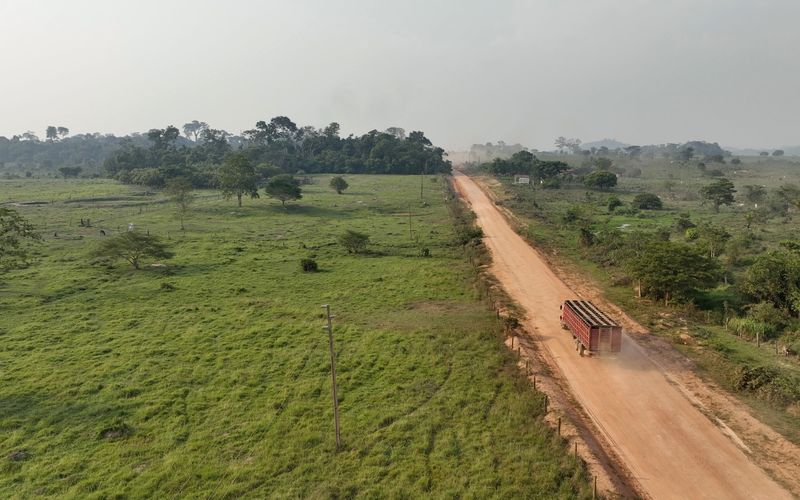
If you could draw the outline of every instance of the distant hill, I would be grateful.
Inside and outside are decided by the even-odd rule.
[[[599,149],[605,147],[612,151],[616,149],[623,149],[631,145],[629,144],[618,141],[615,139],[604,139],[599,141],[584,143],[580,144],[582,149],[590,149],[594,148]]]

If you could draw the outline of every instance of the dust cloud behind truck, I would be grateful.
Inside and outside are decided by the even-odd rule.
[[[576,342],[576,349],[582,356],[584,353],[593,354],[608,352],[617,352],[621,351],[622,333],[622,327],[600,310],[591,301],[577,300],[567,300],[560,306],[561,312],[560,317],[562,328],[567,329],[571,332]]]

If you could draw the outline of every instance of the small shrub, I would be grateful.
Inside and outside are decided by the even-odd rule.
[[[174,291],[176,288],[174,284],[167,282],[162,282],[159,288],[163,291]]]
[[[627,216],[635,216],[639,214],[639,210],[637,208],[633,207],[620,207],[615,210],[616,215]]]
[[[581,212],[579,208],[575,207],[569,207],[562,217],[562,221],[567,224],[575,222],[581,218]]]
[[[583,227],[580,230],[580,237],[581,245],[585,247],[589,247],[594,245],[595,241],[595,237],[591,230],[587,228]]]
[[[607,205],[608,212],[614,212],[615,209],[623,205],[623,202],[616,196],[613,196],[613,195],[608,198]]]
[[[318,272],[318,266],[317,262],[313,259],[309,258],[304,258],[300,260],[300,265],[303,272]]]
[[[689,214],[680,214],[678,221],[676,223],[676,227],[679,232],[684,232],[689,229],[697,226],[689,218]]]
[[[559,179],[554,177],[552,177],[542,181],[541,186],[542,188],[547,189],[560,189],[561,185],[561,183]]]
[[[458,228],[456,237],[457,241],[460,245],[466,245],[471,242],[475,240],[481,240],[483,237],[483,232],[481,228],[474,226],[469,226],[465,225]]]

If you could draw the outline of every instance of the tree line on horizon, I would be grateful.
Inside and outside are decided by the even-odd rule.
[[[219,167],[234,153],[241,154],[254,164],[264,179],[284,173],[348,173],[392,174],[449,173],[452,167],[442,148],[434,146],[421,130],[407,133],[402,128],[392,127],[384,131],[373,130],[360,136],[340,137],[340,125],[334,122],[323,128],[299,126],[287,117],[279,116],[267,121],[260,121],[238,136],[196,120],[183,125],[183,136],[176,126],[150,130],[146,133],[119,137],[109,134],[84,134],[68,137],[69,131],[66,127],[49,126],[44,142],[31,132],[9,138],[0,137],[0,167],[14,167],[27,175],[58,172],[65,177],[83,175],[112,177],[124,182],[157,188],[165,185],[168,179],[179,177],[188,178],[195,188],[216,187]]]

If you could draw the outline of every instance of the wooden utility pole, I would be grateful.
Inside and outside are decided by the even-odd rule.
[[[424,185],[425,172],[427,164],[427,159],[423,166],[421,174],[420,193],[420,201],[424,201],[423,193]]]
[[[411,206],[409,203],[409,209],[408,213],[409,221],[408,219],[410,241],[413,243],[414,242],[412,226],[412,213]]]
[[[332,327],[332,321],[333,317],[330,313],[330,306],[327,304],[321,307],[325,309],[327,318],[327,325],[322,327],[327,330],[329,338],[329,346],[331,362],[332,388],[333,408],[334,412],[335,434],[336,448],[338,451],[341,445],[340,428],[338,409],[335,355],[333,334]]]

